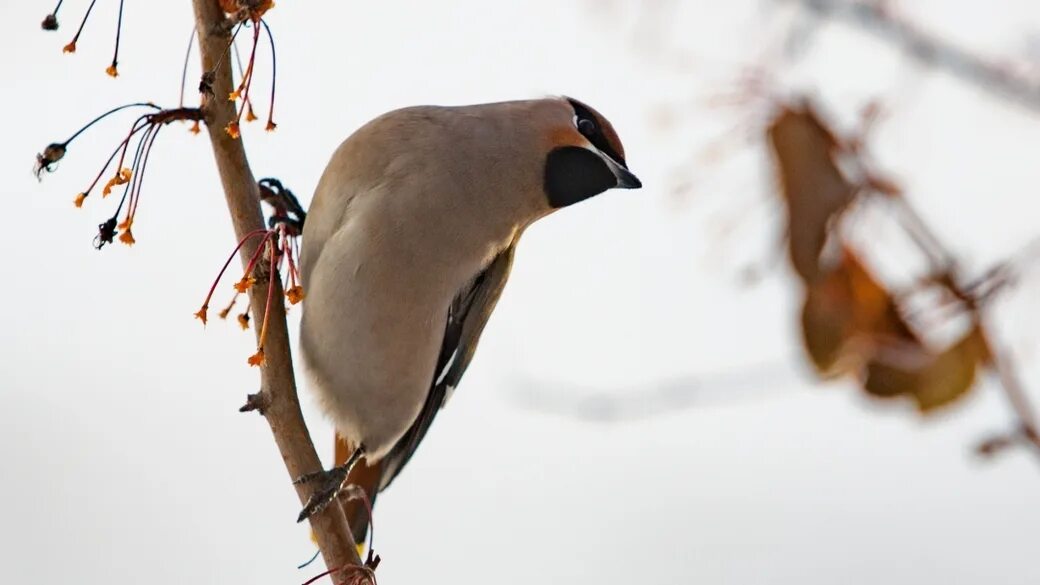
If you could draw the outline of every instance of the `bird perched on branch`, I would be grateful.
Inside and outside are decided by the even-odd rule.
[[[302,360],[311,385],[338,431],[337,467],[298,479],[316,484],[315,492],[299,516],[301,520],[330,504],[346,484],[360,485],[371,499],[392,482],[408,461],[472,360],[480,335],[504,287],[520,234],[535,220],[613,188],[639,189],[641,182],[627,169],[623,147],[611,124],[594,109],[576,100],[564,97],[455,107],[412,107],[390,112],[364,125],[337,148],[318,184],[304,229],[301,271],[305,293],[301,331]],[[358,502],[344,504],[357,542],[363,541],[368,518]]]

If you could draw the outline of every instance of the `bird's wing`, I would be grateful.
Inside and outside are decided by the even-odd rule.
[[[442,346],[428,396],[418,417],[406,433],[382,461],[383,469],[380,489],[387,487],[405,465],[425,435],[437,413],[459,382],[473,357],[481,334],[503,290],[511,268],[515,247],[515,242],[496,256],[488,266],[457,294],[449,309]]]

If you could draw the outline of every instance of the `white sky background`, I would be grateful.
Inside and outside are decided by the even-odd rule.
[[[975,441],[1010,422],[1000,396],[989,386],[936,420],[921,421],[897,405],[877,406],[843,385],[821,388],[805,376],[795,324],[797,299],[785,265],[754,289],[739,287],[733,278],[746,260],[771,261],[776,229],[768,217],[761,153],[751,149],[720,170],[694,166],[695,192],[680,200],[669,194],[677,166],[740,116],[703,106],[699,98],[720,90],[776,36],[758,2],[685,2],[660,30],[620,2],[283,2],[268,15],[279,45],[278,132],[265,135],[261,121],[243,132],[255,174],[279,177],[307,201],[333,147],[363,122],[391,108],[421,103],[462,104],[564,93],[585,100],[611,118],[625,142],[630,165],[647,186],[640,192],[613,192],[544,220],[527,232],[509,285],[464,382],[402,477],[378,501],[376,520],[380,583],[549,583],[1034,584],[1040,579],[1034,530],[1040,520],[1040,469],[1024,452],[981,463],[969,454]],[[127,1],[119,79],[106,78],[117,2],[100,1],[74,56],[60,54],[88,2],[66,0],[58,34],[38,30],[50,3],[4,1],[5,33],[0,40],[0,109],[5,115],[0,151],[8,281],[0,293],[0,462],[0,581],[23,583],[301,583],[321,569],[294,567],[314,553],[305,528],[292,523],[299,508],[264,421],[235,412],[258,379],[246,363],[253,337],[215,319],[205,330],[192,316],[233,241],[207,140],[176,126],[163,130],[149,164],[132,250],[118,243],[97,253],[89,242],[116,202],[92,197],[80,211],[71,205],[123,132],[131,116],[99,126],[73,144],[59,171],[37,184],[30,172],[33,154],[112,105],[140,99],[175,105],[183,50],[192,25],[189,2]],[[845,121],[871,96],[896,98],[895,114],[878,131],[875,150],[954,249],[978,270],[1024,243],[1037,231],[1037,118],[942,76],[907,67],[891,50],[843,27],[824,27],[785,87],[824,86],[829,107]],[[1028,1],[970,6],[933,0],[909,6],[922,22],[983,52],[1019,54],[1040,20]],[[703,374],[706,380],[675,413],[603,424],[524,407],[516,392],[529,384],[558,400],[604,389],[643,409],[647,392]],[[1007,303],[1002,330],[1025,359],[1035,361],[1035,285]],[[649,40],[667,44],[680,39],[695,56],[683,69],[654,59]],[[303,390],[308,419],[323,456],[331,453],[331,431]],[[713,221],[746,214],[751,218],[729,240],[714,234]],[[267,55],[260,53],[255,89],[258,115],[266,111]],[[683,105],[669,132],[660,107]]]

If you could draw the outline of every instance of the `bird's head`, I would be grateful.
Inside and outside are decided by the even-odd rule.
[[[641,187],[641,182],[627,167],[623,145],[610,122],[593,108],[577,100],[566,97],[554,102],[554,113],[545,120],[546,139],[544,174],[544,190],[550,206],[556,209],[574,204],[613,188],[636,189]]]

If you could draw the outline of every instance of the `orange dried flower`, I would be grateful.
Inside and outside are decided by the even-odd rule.
[[[111,192],[113,187],[128,183],[132,173],[130,169],[124,167],[111,179],[106,184],[102,193],[103,197],[109,195]]]
[[[76,197],[74,203],[77,208],[81,208],[88,194],[85,193],[79,193]]]
[[[305,294],[303,288],[299,284],[288,289],[285,294],[289,302],[293,305],[297,304],[304,299]]]
[[[256,281],[256,279],[250,276],[245,276],[239,281],[234,284],[235,290],[240,293],[245,293]]]
[[[236,89],[229,94],[228,99],[228,100],[233,102],[237,100],[241,97],[238,89]]]
[[[232,121],[227,125],[225,129],[227,133],[230,137],[234,139],[239,139],[240,135],[239,125],[237,121]]]
[[[119,235],[119,240],[123,243],[129,246],[135,245],[136,241],[134,238],[130,229],[126,229]]]
[[[263,364],[265,360],[265,356],[263,348],[258,348],[257,352],[248,358],[249,365],[254,366],[259,366]]]
[[[227,14],[234,14],[241,10],[248,10],[248,15],[251,20],[257,21],[269,10],[275,6],[273,0],[262,0],[258,2],[245,2],[242,0],[218,0],[218,3],[223,11]]]
[[[269,119],[265,127],[265,131],[271,132],[275,130],[277,126],[277,124],[270,120]]]
[[[194,316],[202,321],[205,326],[207,323],[207,311],[208,307],[207,305],[203,305],[198,312],[195,313]]]
[[[74,53],[76,50],[76,43],[77,42],[73,41],[63,47],[63,53]]]
[[[237,320],[241,328],[244,330],[248,329],[250,320],[250,316],[246,313],[242,313],[237,316]]]
[[[201,130],[199,121],[195,121],[189,130],[191,133],[195,134],[199,134]]]
[[[110,76],[114,78],[118,77],[119,74],[115,62],[113,64],[106,68],[105,72]]]
[[[247,122],[251,122],[256,120],[259,118],[255,114],[251,104],[247,106],[247,110],[245,118]]]
[[[225,321],[230,312],[235,306],[239,295],[237,294],[232,297],[230,302],[219,312],[219,317]]]

